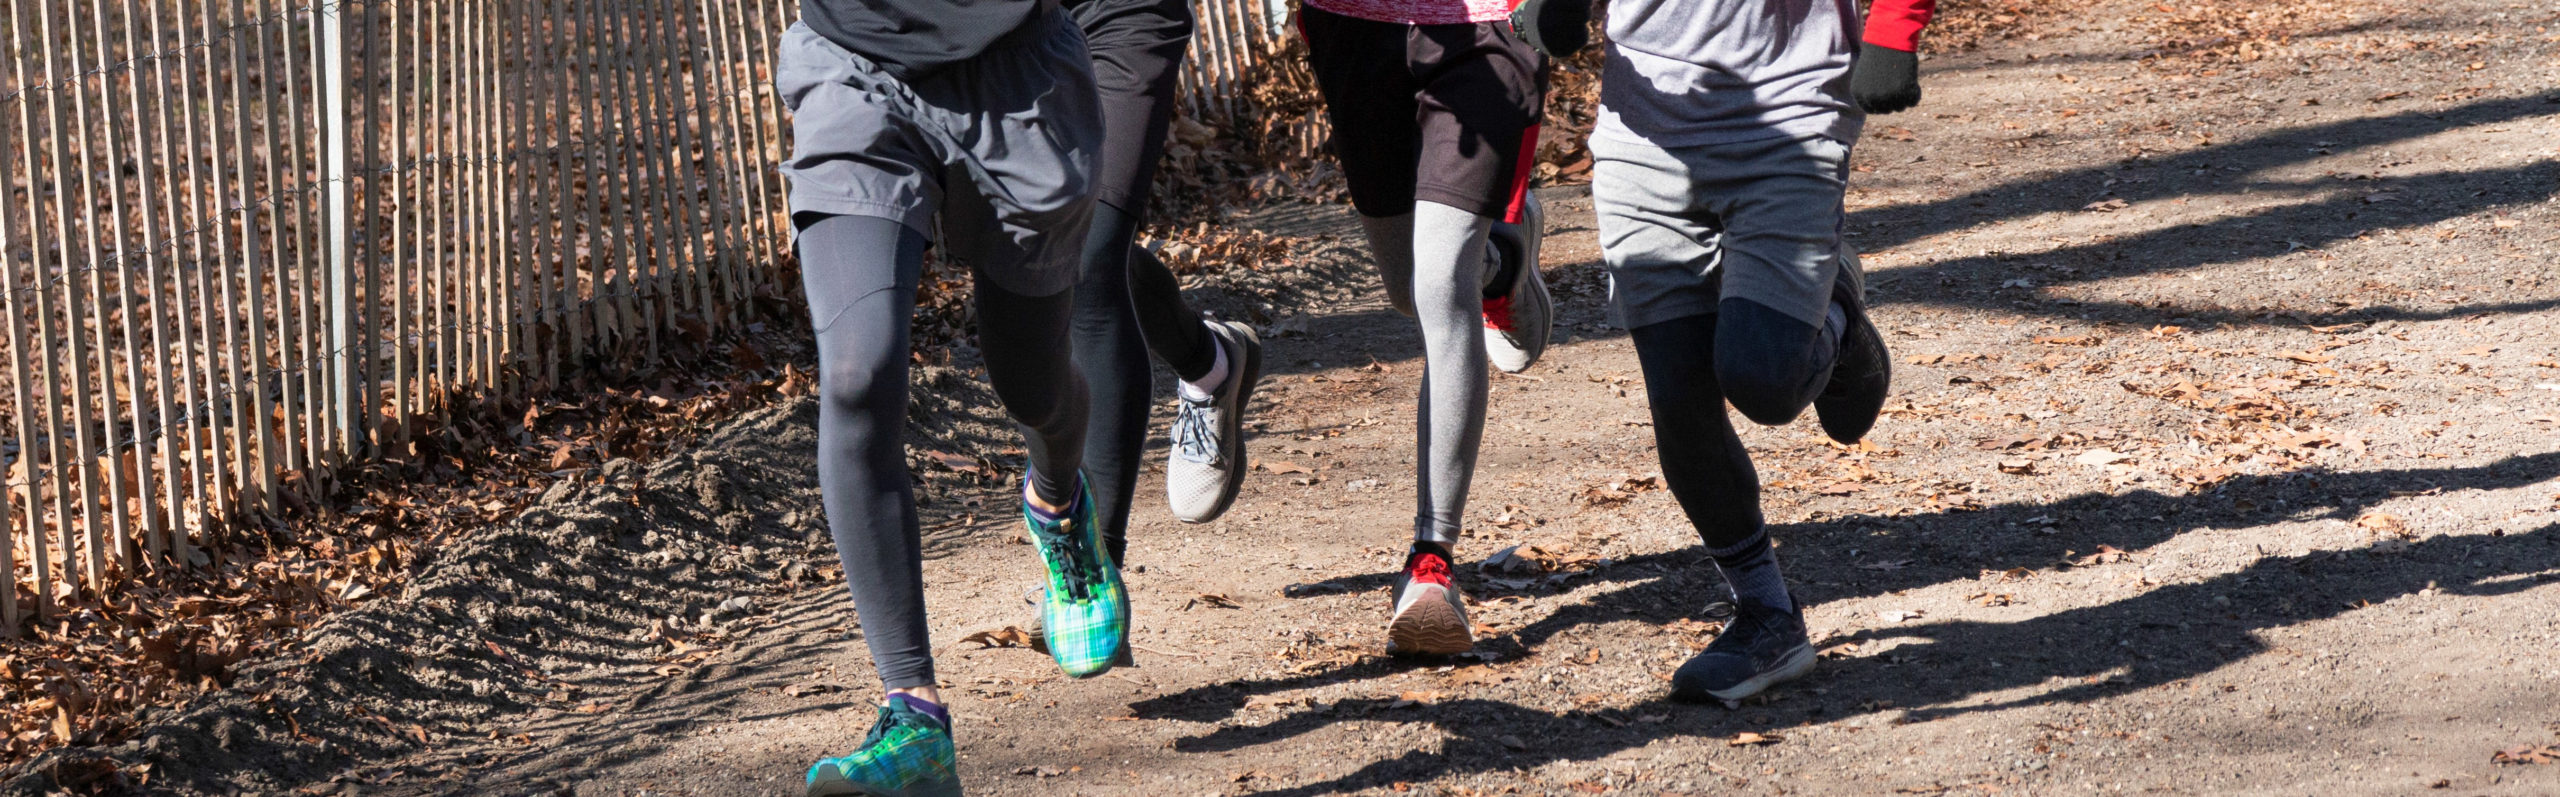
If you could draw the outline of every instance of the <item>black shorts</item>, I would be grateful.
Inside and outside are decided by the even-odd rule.
[[[1301,6],[1299,24],[1332,126],[1332,147],[1343,167],[1357,211],[1372,217],[1403,215],[1421,198],[1509,222],[1516,222],[1534,158],[1547,75],[1543,56],[1506,33],[1501,22],[1417,25],[1366,20]]]
[[[1187,0],[1086,0],[1066,6],[1085,34],[1091,55],[1105,133],[1094,173],[1095,198],[1131,214],[1142,213],[1164,148],[1177,90],[1177,77],[1194,29],[1194,15]]]

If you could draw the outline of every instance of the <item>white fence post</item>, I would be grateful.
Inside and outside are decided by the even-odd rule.
[[[320,16],[324,102],[320,123],[327,131],[324,164],[327,189],[326,218],[322,232],[325,237],[329,295],[328,320],[333,422],[341,456],[351,455],[361,442],[356,424],[355,380],[359,378],[353,346],[354,309],[350,215],[349,131],[346,97],[348,81],[344,31],[345,1],[319,4]]]

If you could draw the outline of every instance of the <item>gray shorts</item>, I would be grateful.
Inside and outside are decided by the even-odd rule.
[[[1050,296],[1073,285],[1091,213],[1094,162],[1103,134],[1091,63],[1082,34],[1067,14],[1044,10],[1039,29],[911,83],[902,82],[871,61],[796,23],[781,38],[776,81],[781,100],[792,110],[793,150],[779,168],[789,182],[792,212],[889,218],[929,235],[938,212],[944,252],[1011,292],[1031,296]]]
[[[1630,329],[1715,311],[1721,298],[1749,298],[1816,327],[1822,326],[1838,267],[1852,256],[1841,237],[1849,145],[1827,137],[1784,138],[1669,148],[1595,134],[1589,144],[1594,161],[1592,190],[1603,257],[1609,276],[1612,321]]]

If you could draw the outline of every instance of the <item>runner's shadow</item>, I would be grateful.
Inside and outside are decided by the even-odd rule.
[[[2317,472],[2238,478],[2196,495],[2171,495],[2147,491],[2118,495],[2089,493],[2054,501],[1897,517],[1872,515],[1782,526],[1772,531],[1784,544],[1791,581],[1800,600],[1815,605],[1979,579],[2018,567],[2038,571],[2072,567],[2072,558],[2110,546],[2137,557],[2190,529],[2253,527],[2277,522],[2354,518],[2366,507],[2409,489],[2500,490],[2543,481],[2560,468],[2560,452],[2465,467],[2341,473]],[[1693,547],[1627,558],[1559,586],[1568,591],[1596,583],[1614,588],[1481,642],[1478,650],[1505,661],[1536,655],[1549,641],[1575,628],[1625,619],[1659,626],[1687,617],[1726,593],[1723,581]],[[1253,696],[1377,678],[1440,663],[1367,656],[1343,665],[1318,667],[1290,676],[1213,684],[1136,702],[1137,716],[1213,723],[1233,716]],[[1288,587],[1291,598],[1384,592],[1394,574],[1369,573]],[[1477,603],[1513,594],[1546,595],[1551,591],[1491,591],[1474,567],[1460,566],[1459,583]]]
[[[2014,622],[1948,622],[1870,630],[1830,641],[1855,643],[1860,649],[1825,661],[1808,679],[1775,692],[1780,699],[1815,703],[1801,713],[1805,724],[1905,706],[1900,722],[1923,722],[1982,711],[2092,701],[2195,678],[2271,650],[2256,632],[2330,618],[2386,601],[2431,595],[2496,596],[2520,593],[2560,579],[2560,523],[2517,534],[2430,538],[2397,553],[2324,551],[2262,560],[2241,570],[2188,584],[2162,586],[2120,601]],[[1260,792],[1267,795],[1324,794],[1473,773],[1522,770],[1561,760],[1593,761],[1664,739],[1776,730],[1768,711],[1729,712],[1654,700],[1617,710],[1551,712],[1489,700],[1460,700],[1398,709],[1395,702],[1355,698],[1298,711],[1267,725],[1228,727],[1174,743],[1183,752],[1227,752],[1296,736],[1342,721],[1427,723],[1454,737],[1435,752],[1413,751],[1328,781]]]

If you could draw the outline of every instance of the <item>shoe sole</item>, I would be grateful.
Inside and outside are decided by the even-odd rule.
[[[1774,685],[1798,678],[1811,669],[1817,659],[1814,649],[1808,644],[1803,644],[1789,651],[1776,666],[1736,685],[1722,690],[1707,690],[1709,695],[1730,705],[1759,693]]]
[[[1399,655],[1453,655],[1467,652],[1472,649],[1474,640],[1462,614],[1444,598],[1430,598],[1416,601],[1391,620],[1389,631],[1389,653]]]
[[[847,782],[839,782],[808,785],[803,797],[963,797],[962,789],[956,778],[946,783],[922,784],[904,789],[890,790],[875,790]]]
[[[1873,428],[1891,392],[1891,353],[1878,328],[1873,323],[1862,292],[1863,279],[1853,261],[1843,261],[1845,291],[1854,294],[1848,297],[1839,296],[1843,291],[1835,290],[1835,298],[1853,298],[1854,304],[1843,302],[1850,324],[1847,334],[1861,337],[1860,347],[1874,350],[1880,385],[1870,394],[1854,394],[1840,397],[1818,396],[1813,403],[1819,424],[1830,438],[1843,445],[1855,445]],[[1848,348],[1845,334],[1843,351]]]
[[[1235,405],[1226,413],[1220,432],[1223,440],[1234,441],[1234,450],[1229,458],[1231,466],[1224,475],[1218,498],[1207,511],[1196,516],[1176,515],[1181,522],[1197,524],[1211,522],[1222,516],[1240,495],[1243,478],[1250,467],[1243,440],[1242,417],[1261,376],[1262,354],[1259,338],[1249,327],[1231,322],[1220,322],[1218,326],[1228,330],[1244,342],[1241,368]],[[1224,345],[1226,338],[1220,337],[1220,345]]]
[[[1035,621],[1034,627],[1025,632],[1028,637],[1027,647],[1043,656],[1051,655],[1047,642],[1044,628]],[[1112,662],[1113,668],[1137,668],[1133,654],[1133,645],[1124,641],[1122,649]]]

